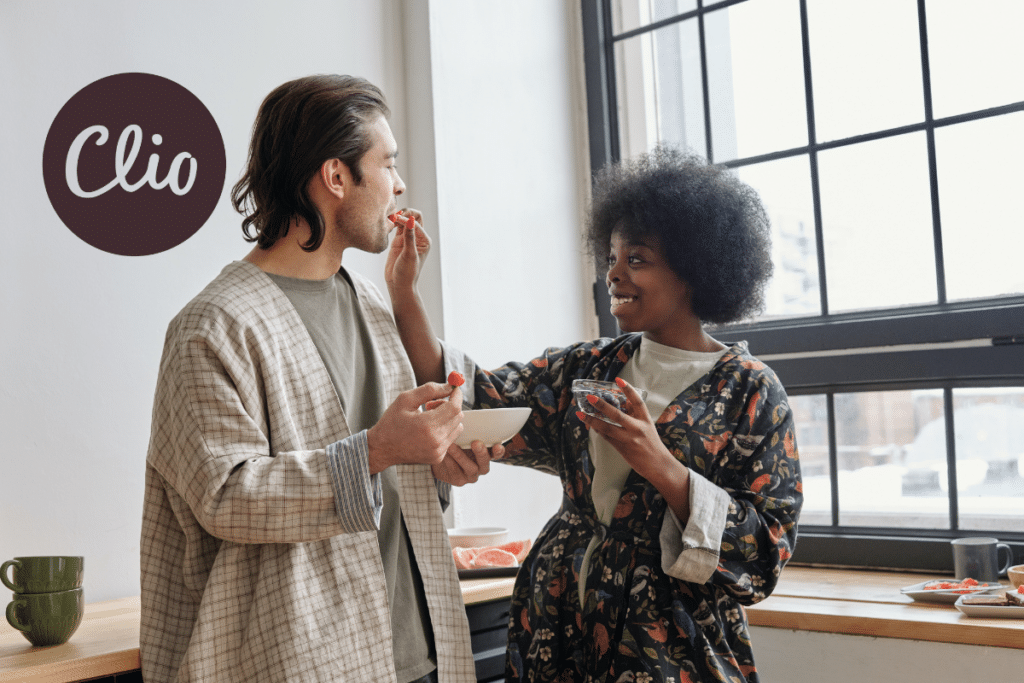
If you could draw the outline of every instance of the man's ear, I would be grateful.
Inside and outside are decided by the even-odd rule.
[[[325,161],[321,166],[317,180],[324,190],[340,199],[344,198],[344,194],[348,187],[353,181],[351,174],[348,168],[340,159],[335,158]]]

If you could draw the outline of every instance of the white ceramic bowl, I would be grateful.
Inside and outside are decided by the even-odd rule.
[[[453,549],[457,547],[469,547],[473,548],[500,545],[508,541],[509,529],[497,527],[466,527],[449,529],[448,533],[450,544]]]
[[[1024,584],[1024,565],[1017,565],[1009,567],[1008,571],[1008,577],[1011,583],[1015,587],[1019,587]]]
[[[464,430],[455,442],[458,446],[468,449],[473,440],[480,440],[488,447],[504,442],[512,438],[522,427],[531,413],[531,408],[504,408],[463,411],[463,420]]]

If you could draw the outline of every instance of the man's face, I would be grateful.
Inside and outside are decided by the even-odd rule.
[[[359,162],[362,175],[361,183],[355,184],[351,174],[347,174],[345,194],[334,215],[333,228],[341,244],[372,253],[382,253],[387,247],[389,232],[394,226],[386,217],[398,210],[396,197],[405,191],[405,186],[397,171],[396,160],[398,153],[397,144],[387,121],[383,116],[379,116],[370,126],[371,146]]]

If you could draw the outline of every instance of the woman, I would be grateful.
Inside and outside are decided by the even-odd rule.
[[[704,332],[703,322],[733,322],[759,310],[771,269],[768,220],[756,194],[727,171],[669,148],[606,169],[596,183],[588,237],[595,254],[607,257],[606,282],[621,335],[549,350],[528,363],[511,363],[489,373],[467,363],[473,382],[466,387],[474,408],[529,406],[534,412],[524,429],[495,458],[558,474],[564,486],[563,506],[544,528],[518,574],[512,600],[506,675],[512,681],[758,681],[743,608],[769,596],[794,547],[802,495],[792,416],[783,387],[773,372],[749,353],[744,342],[725,345]],[[461,355],[435,340],[414,289],[417,261],[429,245],[417,227],[415,235],[403,230],[393,243],[387,273],[396,319],[419,381],[440,380],[446,368],[460,368]],[[622,411],[603,401],[591,399],[597,411],[619,425],[578,412],[572,398],[571,381],[581,378],[616,381],[629,398]],[[645,402],[635,389],[647,389]]]

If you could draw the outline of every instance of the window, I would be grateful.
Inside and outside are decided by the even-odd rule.
[[[1024,248],[1024,222],[1015,199],[1024,183],[1024,52],[1016,33],[1024,21],[1024,3],[1012,0],[638,0],[582,0],[592,169],[665,142],[685,146],[733,170],[760,193],[772,219],[775,274],[769,285],[767,310],[757,319],[713,330],[719,339],[747,339],[753,352],[772,366],[788,389],[796,419],[806,499],[795,561],[838,565],[951,570],[950,538],[989,534],[1011,544],[1018,562],[1024,561]],[[602,282],[594,286],[603,334],[616,334]]]

